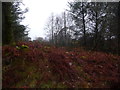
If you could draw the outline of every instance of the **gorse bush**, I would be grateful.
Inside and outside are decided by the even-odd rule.
[[[23,46],[16,46],[16,49],[21,49],[30,48],[26,45],[21,45]]]

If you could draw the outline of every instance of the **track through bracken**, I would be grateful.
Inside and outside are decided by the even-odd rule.
[[[86,51],[82,49],[79,48],[73,49],[69,51],[64,48],[57,48],[53,46],[50,46],[42,44],[38,42],[20,42],[13,46],[3,46],[2,49],[2,55],[3,69],[2,67],[3,77],[2,82],[3,88],[75,88],[120,88],[120,72],[119,68],[120,62],[120,56],[118,56],[101,52]],[[18,47],[22,47],[20,46],[25,45],[29,47],[27,48],[16,48],[16,46]]]

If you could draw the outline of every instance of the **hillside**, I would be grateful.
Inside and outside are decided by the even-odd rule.
[[[120,62],[120,56],[118,56],[101,52],[86,51],[82,49],[78,48],[68,50],[65,48],[59,48],[52,46],[44,45],[37,42],[20,42],[15,45],[11,46],[3,46],[2,51],[2,64],[3,62],[2,71],[3,75],[2,80],[3,78],[2,82],[3,88],[109,88],[120,87],[120,72],[119,68]]]

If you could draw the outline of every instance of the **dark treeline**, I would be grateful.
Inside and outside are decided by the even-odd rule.
[[[26,31],[27,26],[21,25],[20,22],[25,18],[23,14],[27,12],[28,11],[27,8],[23,11],[20,7],[20,4],[23,4],[19,2],[13,2],[15,3],[11,2],[2,2],[2,43],[3,45],[8,44],[12,44],[18,41],[24,40],[29,38],[26,36],[28,35],[28,31]]]
[[[89,50],[94,50],[108,52],[118,54],[120,54],[120,3],[118,2],[70,2],[68,3],[69,7],[69,10],[67,10],[61,15],[54,15],[53,13],[49,19],[48,23],[46,26],[45,30],[47,30],[49,31],[48,36],[49,34],[49,39],[51,43],[56,45],[57,46],[66,46],[83,47]]]
[[[48,23],[46,26],[45,30],[49,31],[48,34],[49,39],[50,43],[51,43],[57,46],[76,47],[83,47],[86,49],[90,50],[94,50],[108,52],[118,54],[120,54],[120,7],[120,3],[118,2],[79,2],[73,1],[75,2],[70,2],[68,3],[69,9],[64,12],[60,15],[54,15],[54,12],[50,17]],[[21,25],[20,22],[25,18],[23,14],[27,12],[28,11],[27,9],[23,10],[20,8],[20,4],[23,4],[21,3],[9,3],[4,2],[3,4],[2,2],[2,39],[3,45],[6,44],[11,44],[18,41],[28,41],[31,39],[26,35],[28,35],[28,31],[26,31],[27,26]]]

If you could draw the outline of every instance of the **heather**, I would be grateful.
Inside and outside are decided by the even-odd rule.
[[[120,62],[120,56],[94,51],[88,51],[81,48],[76,48],[70,49],[63,47],[58,47],[52,46],[38,42],[19,42],[14,45],[6,45],[2,47],[2,87],[5,88],[118,88],[120,84],[120,72],[119,68]]]

